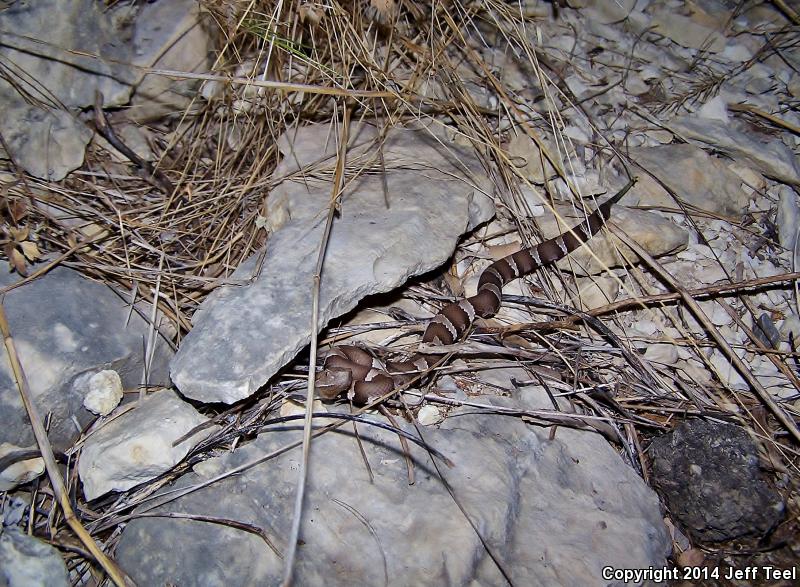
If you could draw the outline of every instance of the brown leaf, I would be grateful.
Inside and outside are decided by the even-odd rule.
[[[313,7],[312,3],[302,3],[298,10],[298,14],[303,22],[310,22],[313,26],[317,26],[323,17],[323,12]]]
[[[444,279],[448,287],[452,293],[456,296],[461,297],[464,292],[463,284],[459,278],[455,275],[450,272],[444,274]]]
[[[537,344],[536,346],[526,339],[516,334],[513,334],[503,337],[503,343],[516,346],[523,348],[529,349],[533,349],[540,348]]]
[[[370,0],[370,5],[374,8],[382,15],[384,19],[391,19],[397,9],[397,6],[394,0]]]
[[[15,224],[19,224],[27,215],[27,207],[26,203],[22,200],[12,200],[8,206],[10,215]]]
[[[12,237],[15,241],[19,243],[28,239],[29,233],[29,228],[26,226],[18,228],[14,227],[10,227],[9,230]]]
[[[27,270],[24,256],[18,251],[12,243],[9,243],[4,246],[4,250],[14,270],[16,270],[22,277],[27,277]]]
[[[692,567],[699,566],[705,561],[705,555],[701,550],[694,548],[689,549],[680,553],[677,558],[677,562],[680,567]]]
[[[41,254],[36,243],[29,241],[25,241],[20,244],[20,247],[24,256],[27,260],[32,262],[35,261],[41,257]]]

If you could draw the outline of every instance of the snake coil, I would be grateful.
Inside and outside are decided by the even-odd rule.
[[[451,345],[462,337],[476,317],[489,318],[500,309],[503,287],[508,283],[564,258],[597,233],[610,216],[611,207],[623,197],[634,184],[635,179],[631,179],[627,185],[597,208],[581,223],[569,230],[534,247],[518,251],[494,262],[485,269],[480,276],[476,295],[446,305],[428,324],[423,335],[423,342],[441,345]],[[340,345],[332,349],[316,379],[316,391],[323,399],[331,399],[348,390],[348,398],[358,405],[364,405],[406,383],[420,372],[429,369],[435,361],[435,356],[418,353],[405,361],[389,361],[384,364],[360,346]]]

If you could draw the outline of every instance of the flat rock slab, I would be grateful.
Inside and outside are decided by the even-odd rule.
[[[654,257],[660,257],[686,247],[689,240],[689,232],[670,220],[647,211],[615,206],[609,219],[625,229],[631,237]],[[556,263],[556,267],[564,271],[573,272],[578,275],[591,275],[600,274],[612,267],[624,266],[628,263],[627,259],[634,258],[633,252],[616,237],[606,231],[602,231],[580,247],[572,254]],[[580,223],[583,218],[570,206],[558,205],[557,209],[562,220],[558,221],[554,215],[547,215],[537,220],[544,238],[551,238]]]
[[[633,160],[675,192],[684,201],[701,209],[735,217],[741,214],[748,204],[748,196],[741,187],[742,178],[729,169],[726,161],[707,154],[702,148],[689,144],[672,144],[632,150],[631,156]],[[675,202],[670,199],[662,203],[675,208]],[[653,205],[652,200],[644,200],[648,204]]]
[[[601,574],[602,567],[639,568],[663,565],[670,546],[656,496],[606,442],[595,434],[559,428],[554,440],[548,440],[548,430],[535,429],[514,418],[476,413],[470,409],[449,418],[438,428],[425,428],[425,440],[455,463],[453,468],[437,463],[456,496],[515,585],[607,585]],[[506,583],[475,532],[444,486],[424,449],[412,444],[417,483],[409,485],[403,455],[396,434],[360,423],[358,430],[374,479],[370,477],[349,424],[313,440],[308,490],[294,583],[298,585],[501,585]],[[224,586],[279,585],[284,562],[259,537],[239,529],[198,521],[154,517],[135,519],[124,530],[116,551],[118,563],[140,585]],[[279,552],[285,552],[292,518],[300,455],[298,449],[161,506],[159,510],[240,520],[263,529]],[[176,484],[180,487],[196,484],[300,438],[299,422],[279,425],[235,452],[203,463]],[[510,399],[485,396],[476,400],[489,404],[520,407]],[[404,424],[406,431],[415,434],[414,428]]]
[[[95,90],[102,93],[108,105],[124,105],[130,90],[124,82],[131,76],[124,64],[130,55],[119,41],[124,32],[104,8],[91,0],[76,0],[67,4],[54,0],[41,0],[36,2],[13,3],[0,10],[0,28],[3,32],[3,44],[0,55],[4,61],[14,64],[13,85],[4,79],[0,80],[0,100],[3,104],[4,114],[0,119],[0,130],[10,154],[19,165],[36,177],[58,181],[83,163],[84,150],[92,135],[91,131],[68,110],[93,104]],[[54,96],[47,102],[64,104],[65,109],[42,107],[41,101],[23,97],[22,92],[34,96],[47,95]],[[97,54],[101,59],[89,57]]]
[[[85,427],[95,416],[83,407],[85,389],[80,383],[82,374],[112,369],[119,373],[124,388],[130,389],[140,385],[144,363],[144,349],[149,333],[148,323],[108,286],[86,279],[72,269],[57,267],[45,275],[6,294],[4,304],[19,357],[28,379],[35,404],[43,416],[52,413],[49,430],[50,441],[61,450],[70,446],[79,433],[74,421]],[[33,445],[35,440],[13,376],[7,355],[4,351],[0,360],[0,420],[3,424],[0,441],[22,446]],[[167,363],[173,354],[167,343],[157,338],[157,345],[149,373],[149,383],[156,385],[168,383]],[[0,263],[0,286],[6,286],[20,279],[18,275],[9,273],[7,261]]]
[[[667,126],[685,139],[707,145],[727,155],[742,164],[751,166],[765,175],[778,181],[794,185],[800,185],[800,167],[795,153],[781,141],[771,137],[763,136],[748,129],[741,130],[736,124],[689,115],[672,118]]]
[[[347,157],[346,188],[341,200],[341,216],[335,220],[326,255],[321,290],[318,329],[353,308],[366,295],[390,291],[414,276],[434,269],[450,257],[461,235],[493,216],[494,209],[487,178],[472,150],[459,146],[435,128],[414,127],[389,130],[382,146],[383,164],[374,126],[354,126]],[[281,138],[279,145],[285,157],[274,176],[284,180],[271,191],[270,202],[282,203],[289,220],[270,237],[260,272],[258,255],[248,259],[234,273],[231,278],[252,284],[221,287],[210,296],[194,316],[194,325],[171,364],[171,377],[182,394],[199,401],[232,403],[250,396],[309,343],[313,277],[331,195],[336,146],[328,125],[304,127]]]
[[[81,452],[78,468],[86,500],[92,500],[110,491],[124,491],[144,482],[153,479],[171,469],[178,463],[200,442],[215,430],[213,426],[203,429],[174,446],[175,441],[208,420],[171,390],[165,389],[147,397],[132,410],[112,420],[88,437]]]

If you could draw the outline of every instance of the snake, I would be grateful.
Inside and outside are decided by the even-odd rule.
[[[422,342],[434,345],[451,345],[462,338],[477,317],[490,318],[498,312],[502,301],[502,289],[507,283],[530,274],[567,256],[595,235],[610,217],[612,208],[633,186],[635,179],[631,179],[622,189],[600,205],[579,224],[564,232],[535,246],[522,249],[493,262],[480,275],[476,294],[445,305],[429,322],[424,331]],[[418,352],[405,361],[380,361],[366,349],[355,345],[334,346],[325,359],[323,368],[317,375],[315,383],[316,394],[323,399],[334,399],[345,392],[355,405],[365,405],[412,381],[431,368],[437,360],[437,356]]]

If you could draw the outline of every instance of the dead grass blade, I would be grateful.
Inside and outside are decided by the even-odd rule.
[[[377,91],[359,90],[293,83],[222,76],[207,74],[199,74],[170,70],[147,68],[142,68],[146,73],[181,79],[191,79],[220,82],[278,90],[284,92],[301,92],[315,94],[328,95],[348,98],[390,98],[395,97],[395,93],[387,91]]]

